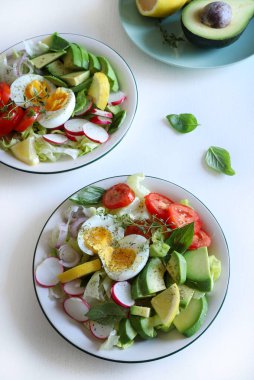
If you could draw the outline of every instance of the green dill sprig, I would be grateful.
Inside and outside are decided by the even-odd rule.
[[[170,48],[177,49],[180,42],[184,42],[185,40],[184,38],[180,36],[176,36],[176,34],[172,32],[170,34],[165,27],[163,27],[160,20],[158,23],[159,30],[161,34],[163,39],[163,43],[168,45]]]

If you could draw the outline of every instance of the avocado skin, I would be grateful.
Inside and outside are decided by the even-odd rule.
[[[204,48],[222,48],[232,44],[233,43],[238,40],[241,35],[242,35],[243,31],[237,35],[231,38],[224,39],[220,40],[215,40],[204,38],[200,36],[196,35],[187,29],[183,23],[182,19],[181,24],[183,32],[187,40],[193,44],[199,47]]]

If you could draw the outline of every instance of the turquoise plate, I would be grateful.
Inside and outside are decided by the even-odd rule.
[[[187,68],[209,68],[220,67],[235,63],[247,58],[254,54],[254,45],[253,41],[254,29],[254,20],[251,21],[244,32],[238,40],[228,47],[217,49],[203,49],[196,47],[186,41],[178,43],[178,48],[174,49],[164,43],[159,26],[159,20],[151,18],[144,17],[140,15],[136,7],[135,0],[119,0],[119,12],[123,28],[129,37],[137,47],[150,56],[169,65]],[[169,33],[173,33],[177,36],[183,37],[183,34],[180,23],[180,12],[166,18],[161,22],[161,26]]]

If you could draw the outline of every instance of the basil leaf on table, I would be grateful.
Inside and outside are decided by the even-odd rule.
[[[99,304],[92,306],[86,315],[90,320],[98,322],[105,325],[108,324],[112,324],[115,322],[127,317],[128,311],[122,307],[119,306],[113,302],[108,301],[110,302]]]
[[[223,148],[214,146],[210,146],[208,150],[205,157],[205,161],[208,166],[214,170],[218,172],[226,174],[231,176],[235,174],[235,172],[231,166],[231,160],[229,152]]]
[[[198,124],[197,120],[195,116],[189,113],[178,114],[171,114],[166,116],[167,119],[171,125],[174,129],[181,133],[188,133],[194,130],[198,125]]]
[[[85,206],[90,206],[98,204],[100,202],[105,191],[105,189],[95,186],[89,186],[82,189],[69,198],[69,199],[75,203]]]

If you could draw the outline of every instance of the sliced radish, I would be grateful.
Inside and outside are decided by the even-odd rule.
[[[126,95],[121,91],[117,91],[119,92],[110,93],[108,101],[108,104],[113,106],[118,105],[122,103],[126,100]]]
[[[131,293],[131,286],[129,282],[127,281],[123,281],[121,282],[117,282],[112,286],[111,291],[112,299],[119,305],[123,307],[127,308],[135,304],[135,302],[132,298]]]
[[[65,130],[66,136],[67,136],[69,140],[76,142],[78,141],[77,136],[71,134],[66,131]]]
[[[100,125],[108,125],[112,123],[112,119],[107,117],[101,116],[93,116],[89,118],[90,122]]]
[[[107,325],[103,325],[95,321],[90,321],[89,325],[91,333],[97,338],[100,339],[104,340],[108,338],[113,329],[113,326]]]
[[[66,267],[70,268],[77,265],[78,264],[80,260],[80,256],[79,253],[74,250],[70,245],[66,244],[62,245],[61,245],[58,250],[58,256],[63,266]]]
[[[63,272],[64,268],[59,259],[54,257],[51,257],[47,258],[38,265],[35,272],[35,277],[36,281],[40,286],[47,287],[52,287],[58,284],[59,282],[58,275]]]
[[[109,135],[107,132],[104,128],[93,123],[87,122],[87,123],[83,125],[83,129],[85,136],[91,140],[92,141],[99,143],[103,143],[107,141],[109,137]]]
[[[66,143],[68,140],[67,136],[62,134],[55,134],[51,133],[53,134],[47,134],[43,135],[43,138],[48,142],[53,144],[60,145]]]
[[[77,136],[84,135],[83,129],[83,125],[87,122],[87,120],[80,118],[74,118],[66,121],[65,125],[64,123],[64,128],[67,133],[72,135]]]
[[[80,279],[75,279],[75,280],[68,282],[63,285],[63,289],[65,293],[71,296],[80,296],[84,294],[85,288],[81,286],[80,287],[81,281]]]
[[[58,130],[63,130],[64,129],[64,125],[62,123],[62,125],[52,128],[51,127],[51,131]]]
[[[79,322],[84,322],[89,319],[86,315],[90,308],[89,304],[82,298],[80,297],[70,297],[65,300],[63,304],[64,310],[71,318]]]
[[[93,103],[91,99],[90,98],[83,108],[79,111],[75,113],[76,116],[80,116],[85,114],[89,111],[90,111],[93,105]]]
[[[112,118],[113,116],[113,114],[111,112],[102,110],[96,108],[92,108],[94,109],[91,109],[90,113],[94,115],[100,116],[108,118]]]

